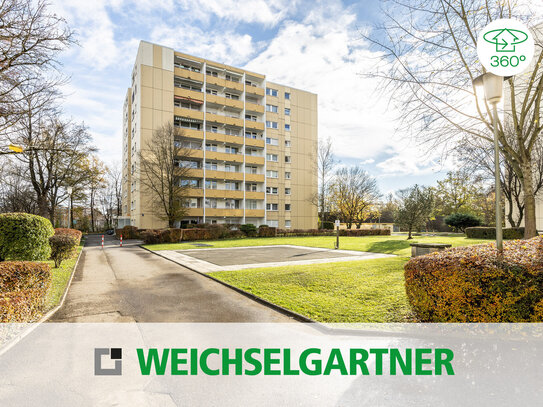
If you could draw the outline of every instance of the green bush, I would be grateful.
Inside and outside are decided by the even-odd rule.
[[[255,225],[253,224],[242,224],[241,226],[240,224],[239,230],[249,237],[255,237],[257,234],[257,229]]]
[[[480,239],[496,239],[496,229],[493,227],[470,227],[465,229],[466,236],[469,238]],[[519,228],[503,228],[503,239],[524,239],[524,226]]]
[[[62,261],[73,257],[76,252],[76,249],[78,245],[78,242],[76,238],[70,235],[66,234],[57,234],[49,238],[49,242],[51,247],[51,258],[55,264],[55,269],[61,266]]]
[[[0,262],[0,323],[13,322],[28,322],[36,320],[41,314],[44,305],[47,292],[51,284],[52,277],[49,265],[45,263],[40,263],[21,261]]]
[[[45,260],[49,259],[51,251],[48,240],[54,233],[53,226],[49,220],[40,216],[23,213],[5,213],[0,215],[0,261],[7,260]]]
[[[474,215],[467,213],[453,213],[446,217],[444,220],[447,225],[458,231],[463,232],[466,228],[471,227],[476,227],[481,224],[481,220]]]
[[[79,245],[82,237],[82,232],[78,230],[69,228],[55,228],[54,232],[56,236],[57,235],[66,235],[72,237],[76,240],[76,245]]]
[[[334,222],[326,221],[325,221],[321,223],[321,229],[328,230],[333,230],[335,229]]]
[[[488,244],[465,247],[460,247],[413,258],[405,265],[405,283],[407,296],[415,314],[423,322],[543,322],[543,265],[541,261],[543,253],[543,238],[537,237],[529,240],[517,240],[504,242],[503,260],[499,261],[495,244]]]
[[[277,228],[273,227],[269,227],[266,225],[260,225],[258,229],[258,237],[274,237],[276,236]]]

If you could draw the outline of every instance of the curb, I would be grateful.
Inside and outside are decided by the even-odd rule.
[[[0,357],[28,335],[40,325],[45,322],[59,310],[63,305],[72,282],[79,263],[80,258],[83,252],[83,248],[79,253],[75,264],[70,277],[58,305],[51,309],[36,322],[30,323],[26,323],[30,326],[20,334],[17,335],[12,339],[4,346],[0,350]]]
[[[151,253],[188,269],[198,274],[214,281],[233,290],[258,303],[274,310],[299,322],[308,323],[314,328],[328,335],[349,335],[366,336],[420,338],[420,333],[385,331],[380,331],[346,328],[335,328],[322,323],[271,302],[216,278],[207,273],[203,273],[189,266],[178,262],[160,254],[159,251],[153,251],[141,245],[137,245],[141,248]]]

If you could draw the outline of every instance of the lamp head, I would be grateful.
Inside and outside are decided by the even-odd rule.
[[[486,101],[491,104],[496,104],[500,102],[502,98],[503,90],[503,85],[504,77],[488,72],[479,76],[473,80],[473,86],[479,89],[483,88]]]

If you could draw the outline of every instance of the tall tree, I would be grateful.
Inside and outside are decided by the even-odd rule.
[[[415,185],[412,187],[404,189],[397,192],[397,194],[399,201],[399,206],[396,215],[396,222],[400,226],[408,230],[408,239],[412,239],[412,231],[425,225],[432,214],[434,202],[434,197],[432,188]]]
[[[330,192],[330,188],[333,177],[333,170],[336,164],[336,160],[334,156],[332,141],[330,137],[325,139],[319,140],[318,151],[318,173],[319,181],[318,179],[319,186],[318,199],[319,217],[322,222],[327,211]]]
[[[383,79],[383,89],[387,90],[401,117],[402,130],[425,142],[430,150],[439,147],[450,148],[462,137],[481,139],[490,144],[493,140],[493,126],[490,107],[473,86],[473,80],[484,71],[478,60],[476,49],[478,34],[489,22],[499,18],[515,18],[523,20],[541,37],[541,27],[533,27],[534,15],[528,10],[528,1],[446,0],[421,0],[415,3],[403,0],[389,0],[383,11],[384,23],[376,27],[369,39],[382,53],[382,59],[379,67],[369,75],[374,78]],[[504,120],[499,121],[497,130],[501,152],[521,181],[525,208],[525,238],[536,236],[535,196],[533,188],[533,148],[543,129],[543,124],[540,119],[543,88],[543,44],[538,40],[533,66],[525,75],[508,78],[506,86]],[[509,122],[515,136],[507,137],[504,129]]]
[[[337,171],[331,189],[331,202],[333,207],[338,212],[349,229],[355,223],[359,229],[362,222],[371,215],[379,200],[380,195],[376,180],[359,166],[347,168],[342,168]]]
[[[153,135],[141,149],[137,162],[138,176],[137,180],[149,193],[149,198],[156,215],[160,219],[167,221],[169,227],[174,227],[176,222],[182,220],[186,213],[187,209],[184,204],[189,186],[181,181],[190,176],[191,170],[190,166],[185,165],[185,160],[192,155],[191,150],[183,146],[182,139],[184,132],[169,122],[153,132]]]
[[[437,181],[437,185],[435,189],[435,215],[446,216],[456,212],[471,213],[479,215],[477,206],[480,198],[484,191],[481,177],[475,173],[462,169],[448,172],[445,179]]]
[[[90,211],[91,231],[96,231],[96,225],[97,205],[99,202],[99,197],[104,189],[107,187],[106,178],[107,169],[103,162],[97,157],[94,155],[88,158],[87,171],[87,183],[89,207]]]

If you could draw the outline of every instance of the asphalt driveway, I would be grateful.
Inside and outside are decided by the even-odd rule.
[[[120,247],[117,240],[110,236],[106,236],[105,247],[101,248],[101,235],[89,235],[87,239],[76,271],[64,305],[54,314],[50,321],[55,322],[228,322],[288,322],[292,319],[252,300],[214,281],[181,266],[144,250],[132,242]]]

